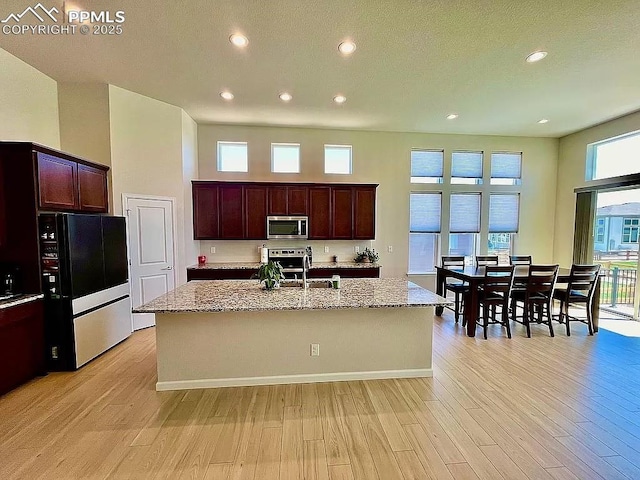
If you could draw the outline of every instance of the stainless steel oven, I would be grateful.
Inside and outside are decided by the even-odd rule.
[[[267,239],[307,239],[309,222],[307,216],[267,216]]]

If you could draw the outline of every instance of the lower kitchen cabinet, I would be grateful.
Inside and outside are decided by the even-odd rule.
[[[187,268],[187,281],[196,280],[246,280],[251,279],[252,275],[256,274],[258,270],[256,269],[207,269]]]
[[[37,300],[19,305],[0,310],[0,395],[45,372],[45,357],[43,311],[43,300]]]
[[[309,271],[309,278],[330,278],[334,275],[338,275],[342,278],[380,278],[380,267],[373,267],[371,268],[314,268]]]

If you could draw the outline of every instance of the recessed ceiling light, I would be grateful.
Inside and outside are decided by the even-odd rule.
[[[345,55],[349,55],[353,53],[356,49],[356,45],[354,42],[350,41],[346,41],[339,44],[338,49],[341,53]]]
[[[286,92],[284,92],[279,94],[279,97],[282,101],[287,102],[291,101],[292,99],[292,95]]]
[[[548,119],[544,119],[544,118],[538,121],[539,124],[544,124],[549,122],[549,120]]]
[[[452,120],[458,118],[458,114],[453,113],[448,115],[447,116],[446,118],[449,120]]]
[[[346,97],[342,95],[338,95],[333,98],[333,101],[338,104],[342,104],[346,102]]]
[[[545,51],[536,51],[527,56],[525,60],[529,63],[533,63],[537,62],[541,60],[547,56],[547,52]]]
[[[233,34],[229,37],[229,41],[234,45],[238,47],[243,48],[247,46],[249,42],[247,38],[247,37],[244,36],[240,34]]]
[[[222,91],[220,94],[221,97],[226,100],[231,100],[235,97],[234,96],[231,92],[227,91]]]

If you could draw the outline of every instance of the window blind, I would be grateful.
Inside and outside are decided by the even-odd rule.
[[[519,194],[491,194],[489,206],[489,233],[517,233],[519,226]]]
[[[481,193],[466,193],[464,194],[451,194],[450,201],[450,233],[479,233],[480,229]]]
[[[521,179],[522,153],[493,153],[491,156],[491,178],[502,178]]]
[[[443,177],[443,161],[444,155],[443,151],[419,150],[411,150],[411,177]]]
[[[441,230],[441,193],[412,193],[410,196],[410,232],[429,233],[439,233]]]
[[[465,178],[482,178],[483,172],[483,152],[452,152],[452,177]]]

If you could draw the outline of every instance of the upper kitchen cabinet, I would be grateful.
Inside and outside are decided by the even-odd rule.
[[[78,166],[77,162],[68,160],[44,153],[38,152],[36,154],[37,160],[39,203],[41,209],[48,210],[77,210],[79,205],[78,196]]]
[[[218,196],[219,190],[217,184],[201,183],[193,182],[192,188],[193,204],[193,216],[194,238],[198,240],[203,239],[219,238],[219,203]]]
[[[271,185],[268,189],[268,215],[277,216],[307,215],[308,209],[308,187],[305,185]]]
[[[267,234],[266,226],[267,206],[267,199],[268,187],[257,185],[249,185],[244,187],[244,201],[246,212],[245,239],[265,239]]]
[[[220,239],[245,239],[245,210],[243,198],[243,186],[238,184],[219,184],[219,212],[220,234]],[[264,221],[266,222],[266,216]]]
[[[353,188],[349,186],[341,187],[331,187],[332,235],[332,239],[353,239]]]
[[[78,164],[77,170],[78,184],[78,200],[80,210],[90,212],[108,212],[107,170],[83,164]]]
[[[376,186],[355,186],[353,193],[353,239],[359,239],[366,240],[375,238],[376,199]]]
[[[308,214],[309,220],[309,239],[332,239],[331,188],[328,186],[309,187],[309,210]]]

